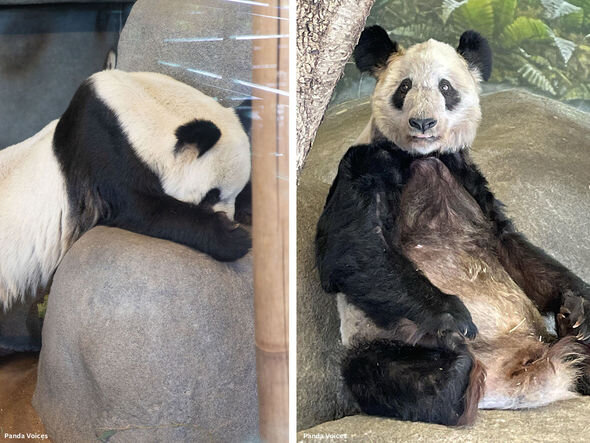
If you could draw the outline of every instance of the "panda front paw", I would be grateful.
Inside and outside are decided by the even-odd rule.
[[[453,295],[447,295],[448,298],[438,312],[428,318],[422,323],[420,328],[422,332],[434,338],[439,346],[450,349],[454,349],[465,343],[465,338],[472,339],[476,337],[478,330],[472,319],[470,312],[459,298]]]
[[[557,315],[557,328],[560,336],[564,336],[568,335],[576,337],[578,341],[588,344],[590,341],[590,289],[586,288],[580,292],[566,291],[563,296],[560,311]]]
[[[234,261],[246,255],[252,246],[250,233],[244,228],[228,219],[225,213],[219,212],[216,214],[212,237],[209,243],[209,247],[206,252],[215,259],[223,262]]]

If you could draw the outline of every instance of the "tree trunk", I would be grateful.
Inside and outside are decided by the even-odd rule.
[[[335,86],[343,71],[345,64],[350,57],[359,38],[374,0],[298,0],[297,5],[297,155],[297,174],[299,175],[312,144]]]

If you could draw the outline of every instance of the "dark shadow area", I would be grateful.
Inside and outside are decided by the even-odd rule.
[[[81,3],[0,6],[0,116],[0,149],[22,141],[38,131],[49,122],[62,114],[78,85],[92,73],[102,70],[109,51],[117,46],[120,32],[129,14],[133,2],[89,2]]]

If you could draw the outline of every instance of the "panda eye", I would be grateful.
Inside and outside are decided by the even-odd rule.
[[[407,79],[402,80],[391,98],[391,101],[394,107],[400,110],[403,108],[404,101],[406,96],[408,92],[412,87],[412,82],[409,78],[405,78]]]
[[[448,92],[451,90],[451,86],[449,82],[445,79],[444,79],[440,81],[439,85],[439,89],[444,93]]]
[[[410,79],[404,79],[401,83],[399,87],[400,91],[406,93],[411,89],[412,85],[412,83]]]

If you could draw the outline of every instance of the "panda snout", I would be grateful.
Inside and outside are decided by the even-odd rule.
[[[432,128],[437,125],[437,120],[430,118],[419,119],[415,118],[411,118],[410,117],[409,122],[410,127],[414,128],[424,133],[428,130]]]

